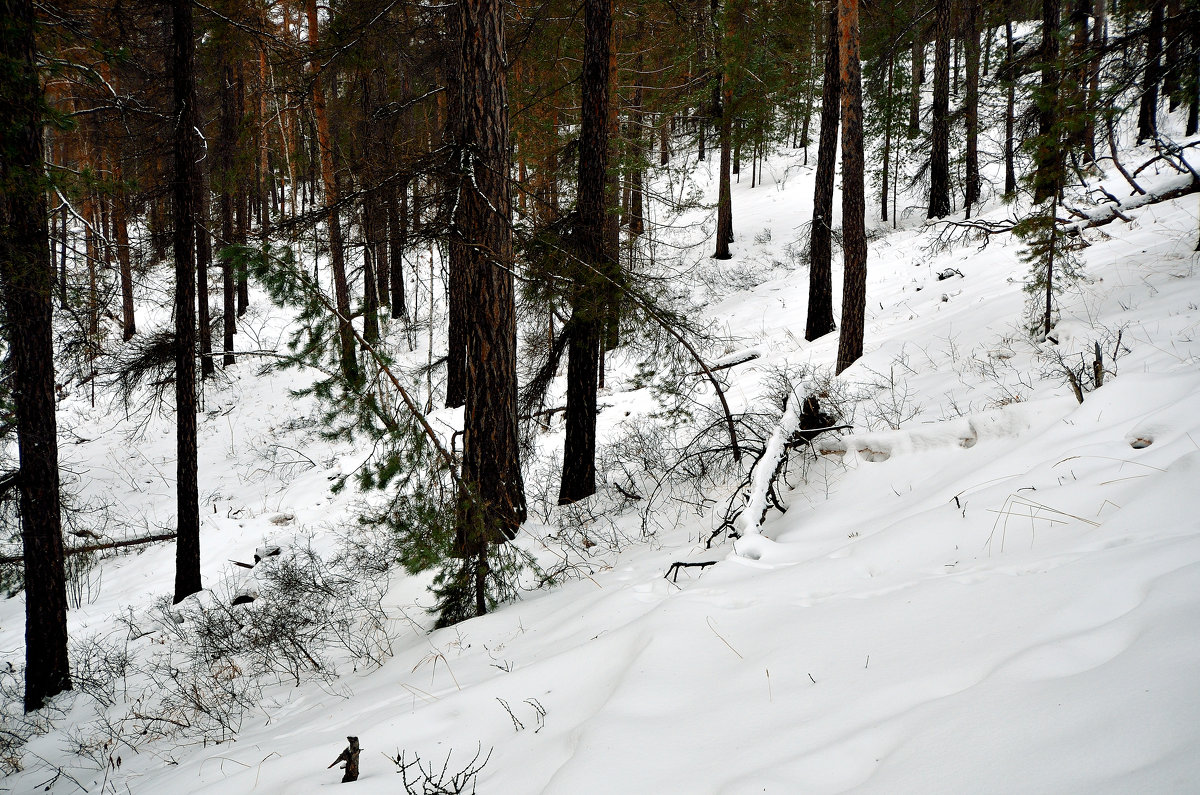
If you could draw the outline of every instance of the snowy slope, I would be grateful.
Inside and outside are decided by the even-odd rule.
[[[454,772],[480,754],[480,793],[1186,792],[1200,788],[1200,633],[1200,292],[1195,195],[1129,212],[1134,219],[1085,233],[1087,282],[1063,296],[1058,348],[1073,356],[1122,333],[1116,375],[1079,405],[1046,356],[1020,329],[1025,269],[1011,235],[942,252],[931,246],[937,229],[916,224],[876,237],[870,247],[866,356],[840,378],[860,399],[852,430],[791,481],[787,513],[769,512],[757,535],[704,547],[715,517],[694,518],[615,552],[600,546],[586,575],[450,629],[427,633],[425,580],[394,573],[382,603],[390,621],[391,654],[380,668],[342,660],[335,680],[271,684],[230,743],[119,742],[98,752],[122,762],[102,771],[75,754],[80,731],[94,731],[95,705],[79,694],[63,695],[52,730],[30,742],[19,771],[0,781],[0,789],[148,793],[310,792],[341,785],[330,764],[352,734],[364,747],[358,792],[400,792],[394,757],[400,749]],[[204,577],[218,600],[254,588],[255,575],[228,560],[248,562],[265,543],[333,550],[339,531],[353,531],[356,494],[330,495],[331,478],[350,472],[367,452],[319,440],[312,405],[287,395],[306,375],[242,373],[207,394],[201,432]],[[762,355],[727,375],[735,410],[760,408],[771,369],[785,363],[832,364],[837,336],[803,342],[807,273],[787,250],[808,218],[812,175],[788,152],[773,156],[762,186],[735,185],[736,260],[705,264],[706,241],[691,255],[706,268],[725,268],[745,289],[704,296],[706,321]],[[174,441],[169,420],[151,419],[137,438],[118,407],[79,392],[63,402],[63,414],[77,441],[63,450],[85,497],[113,504],[115,516],[142,518],[131,534],[171,526]],[[170,641],[150,620],[153,602],[171,591],[174,549],[168,543],[104,562],[71,618],[71,636],[127,640],[134,655],[149,655]],[[647,390],[633,391],[625,363],[601,417],[601,433],[617,438],[625,411],[648,411]],[[0,649],[20,665],[24,607],[20,596],[0,604]],[[256,342],[273,347],[284,317],[258,302]],[[118,705],[150,697],[151,683],[136,676],[119,688]],[[532,522],[519,543],[537,552],[552,529]],[[669,580],[662,576],[673,561],[717,561]],[[635,537],[636,516],[611,518]],[[703,166],[696,173],[709,196],[713,190]]]

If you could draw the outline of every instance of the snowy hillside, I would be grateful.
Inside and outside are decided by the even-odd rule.
[[[638,506],[583,517],[584,526],[537,502],[538,474],[531,475],[531,519],[516,542],[562,580],[451,629],[430,631],[428,579],[383,570],[383,546],[354,519],[373,495],[329,489],[369,454],[370,440],[351,446],[321,440],[315,404],[288,393],[311,378],[296,371],[257,376],[247,361],[227,383],[206,387],[200,425],[203,577],[210,590],[169,610],[175,551],[169,542],[108,558],[72,581],[71,639],[77,690],[59,697],[0,785],[3,792],[298,793],[341,787],[339,771],[326,769],[353,735],[364,749],[356,792],[403,792],[396,754],[484,793],[1185,792],[1200,789],[1200,271],[1196,195],[1124,211],[1129,219],[1083,231],[1086,281],[1063,296],[1055,343],[1034,344],[1022,324],[1026,269],[1013,234],[939,247],[940,224],[876,228],[868,261],[866,356],[831,382],[837,335],[803,341],[808,276],[798,256],[812,200],[812,171],[790,149],[770,156],[761,185],[734,185],[735,260],[708,261],[711,212],[699,210],[674,233],[694,247],[704,325],[729,337],[721,378],[735,411],[782,412],[772,392],[784,370],[832,390],[853,430],[818,437],[815,456],[793,451],[780,511],[735,541],[714,533],[739,484],[734,477],[713,493],[703,516],[662,498],[645,526]],[[121,518],[112,538],[160,532],[172,526],[174,439],[171,418],[126,411],[109,391],[78,387],[61,402],[62,456],[81,501]],[[328,586],[278,608],[344,614],[349,622],[299,650],[295,674],[247,685],[236,661],[213,658],[200,679],[180,640],[203,615],[238,617],[237,597],[278,598],[287,571],[303,570],[310,549],[326,563],[316,579]],[[637,356],[616,355],[601,403],[601,443],[625,443],[660,406],[637,374]],[[240,348],[281,348],[288,317],[258,294]],[[1111,374],[1079,404],[1056,358],[1089,363],[1098,342]],[[0,645],[11,670],[22,660],[23,596],[0,603]],[[561,455],[562,429],[556,423],[540,440],[532,471]],[[374,585],[347,595],[337,584],[349,566]],[[1176,179],[1166,168],[1140,177],[1152,190]],[[440,410],[431,419],[448,434],[462,417]],[[220,713],[221,693],[235,694],[245,708]],[[703,163],[695,173],[709,200],[716,190]],[[1118,175],[1104,184],[1117,196],[1130,192]],[[1000,221],[1011,209],[994,203],[983,217]]]

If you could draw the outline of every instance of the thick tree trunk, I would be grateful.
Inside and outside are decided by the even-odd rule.
[[[730,246],[733,241],[731,188],[732,118],[732,83],[727,66],[721,62],[721,48],[717,47],[716,60],[723,65],[719,79],[719,101],[713,109],[720,111],[719,122],[719,144],[720,148],[719,181],[715,251],[713,257],[719,260],[726,260],[731,258]],[[727,20],[727,25],[733,25],[733,18]],[[716,14],[716,3],[714,2],[714,17]]]
[[[842,197],[844,276],[842,319],[836,370],[839,374],[862,356],[864,339],[867,262],[867,247],[865,231],[864,165],[861,78],[859,51],[858,0],[838,0],[838,44],[842,92],[841,103],[842,153]]]
[[[201,590],[200,559],[195,360],[196,342],[196,302],[195,231],[197,185],[201,182],[198,165],[200,148],[196,132],[199,124],[194,75],[194,33],[190,0],[172,0],[172,67],[174,87],[174,172],[173,179],[175,290],[176,366],[175,390],[177,418],[177,546],[174,602],[178,603],[186,597]]]
[[[841,94],[840,65],[837,28],[837,12],[835,7],[828,15],[828,30],[823,82],[817,168],[815,178],[813,218],[810,227],[809,260],[809,294],[805,339],[811,341],[835,330],[832,303],[832,217],[840,98]]]
[[[464,182],[455,222],[464,250],[472,308],[466,336],[466,388],[462,475],[457,539],[464,565],[473,567],[475,609],[478,614],[486,613],[487,546],[513,538],[526,513],[519,449],[517,414],[516,334],[511,213],[508,96],[505,74],[504,6],[501,0],[460,0],[458,7],[460,111],[457,144],[470,157],[466,163],[471,179]]]
[[[615,278],[616,263],[609,261],[604,239],[606,208],[605,180],[609,159],[609,118],[612,21],[612,0],[585,0],[584,57],[582,79],[582,122],[579,153],[576,246],[580,262],[575,265],[575,293],[571,318],[566,331],[569,335],[566,432],[559,504],[568,504],[595,493],[595,460],[596,396],[601,329],[612,288],[608,281]]]
[[[41,708],[48,699],[71,687],[68,658],[64,556],[61,526],[54,387],[52,311],[54,268],[48,244],[48,212],[44,185],[42,95],[36,64],[33,3],[20,0],[0,1],[0,32],[0,128],[0,185],[0,287],[3,297],[18,439],[20,510],[25,561],[26,647],[24,708],[27,713]]]
[[[931,155],[929,173],[929,193],[927,217],[932,219],[945,217],[951,213],[950,190],[949,135],[950,131],[949,100],[950,92],[951,0],[935,0],[935,55],[931,129]]]
[[[465,405],[467,372],[466,349],[467,327],[470,321],[470,304],[466,242],[455,234],[447,242],[447,272],[448,348],[447,352],[446,407],[454,408]],[[451,137],[457,136],[463,124],[462,118],[467,111],[461,104],[466,101],[461,85],[462,75],[452,68],[447,76],[448,103],[447,126],[452,130]],[[464,160],[466,153],[457,152],[458,161],[453,163],[447,178],[447,191],[455,196],[455,203],[461,202],[462,193],[469,188],[466,171],[470,164]],[[448,7],[447,27],[451,41],[462,42],[462,15],[454,5]]]

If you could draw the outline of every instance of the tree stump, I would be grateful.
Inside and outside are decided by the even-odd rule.
[[[345,772],[341,782],[344,783],[356,781],[359,775],[359,763],[360,749],[358,737],[348,736],[347,739],[349,744],[347,748],[343,750],[337,759],[329,765],[327,769],[332,768],[340,762],[345,762],[344,768]]]

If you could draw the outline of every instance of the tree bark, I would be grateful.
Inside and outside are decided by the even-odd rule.
[[[979,202],[981,187],[978,140],[979,136],[980,33],[979,28],[979,0],[965,0],[965,85],[963,111],[966,130],[965,135],[965,189],[964,201],[966,209],[966,216],[970,217],[973,207]]]
[[[234,242],[234,211],[233,207],[234,157],[237,123],[234,106],[235,102],[232,69],[227,63],[222,69],[221,92],[221,106],[218,157],[220,170],[219,199],[221,227],[220,241],[223,249],[232,246]],[[236,328],[236,305],[234,268],[230,253],[225,253],[221,258],[222,288],[223,366],[227,367],[236,363],[234,352]]]
[[[859,49],[858,0],[838,0],[838,43],[842,91],[841,104],[842,152],[842,199],[844,278],[842,317],[836,371],[840,373],[862,356],[865,318],[867,246],[865,232],[865,206],[861,76]]]
[[[1060,84],[1059,55],[1060,50],[1059,31],[1061,12],[1061,0],[1043,0],[1042,42],[1040,55],[1041,63],[1041,75],[1036,102],[1038,113],[1038,136],[1035,146],[1034,202],[1039,204],[1058,192],[1062,181],[1062,157],[1059,146],[1058,123],[1058,100]]]
[[[575,266],[575,285],[571,318],[565,331],[569,335],[567,389],[566,432],[559,504],[568,504],[595,493],[596,394],[602,325],[611,290],[604,277],[615,278],[616,263],[609,261],[604,239],[606,208],[605,180],[609,159],[609,117],[612,20],[612,0],[585,0],[584,57],[582,79],[582,121],[579,153],[576,246],[579,262]]]
[[[48,244],[48,214],[43,156],[43,98],[37,71],[33,2],[18,0],[0,1],[0,97],[0,226],[0,281],[5,309],[5,332],[8,340],[16,418],[19,462],[20,511],[25,562],[26,620],[25,712],[40,709],[48,699],[71,687],[68,658],[64,557],[61,525],[54,386],[52,311],[54,268]]]
[[[718,42],[715,51],[715,60],[720,66],[717,89],[714,93],[719,102],[714,103],[714,112],[719,112],[719,183],[716,232],[715,259],[726,260],[732,257],[730,246],[733,239],[731,188],[733,91],[729,65],[724,62],[722,48]],[[735,20],[734,10],[727,7],[724,31],[715,31],[714,38],[717,42],[730,37]],[[718,3],[714,0],[712,4],[715,29],[718,24]]]
[[[202,174],[197,182],[195,199],[196,217],[195,231],[196,239],[196,268],[198,341],[201,365],[201,379],[207,378],[215,374],[215,365],[212,353],[211,324],[208,289],[208,267],[211,262],[212,250],[209,222],[209,191]]]
[[[403,253],[406,247],[407,225],[407,183],[402,182],[399,187],[400,197],[398,201],[396,187],[389,185],[386,189],[386,199],[388,223],[390,276],[389,281],[391,295],[390,308],[392,318],[407,318],[407,312],[403,265]]]
[[[950,91],[951,9],[951,0],[935,0],[935,59],[931,129],[931,155],[929,177],[929,193],[927,217],[932,219],[945,217],[951,213],[950,189],[949,135],[950,131],[949,100]]]
[[[175,287],[177,452],[177,539],[174,602],[178,603],[186,597],[201,590],[200,559],[195,373],[196,329],[195,204],[200,177],[198,165],[200,150],[197,132],[199,124],[194,75],[194,32],[190,0],[172,0],[172,63],[174,98],[174,171],[173,180]]]
[[[1005,182],[1004,195],[1008,198],[1015,196],[1017,188],[1015,168],[1015,87],[1016,79],[1012,71],[1014,67],[1014,48],[1013,27],[1011,12],[1006,10],[1006,61],[1005,65],[1007,90],[1005,117],[1005,139],[1004,148]]]
[[[486,613],[487,546],[513,538],[526,513],[519,449],[517,414],[516,335],[511,214],[508,96],[505,72],[504,6],[502,0],[459,0],[459,88],[461,96],[457,139],[470,179],[463,181],[455,224],[462,242],[472,308],[465,341],[467,363],[462,471],[457,540],[460,554],[473,569],[476,614]]]
[[[813,214],[810,230],[809,253],[809,294],[805,339],[811,341],[835,330],[832,303],[832,218],[839,115],[839,101],[841,94],[840,62],[837,23],[837,11],[835,7],[828,13],[828,31],[821,105],[821,120],[818,147],[818,159],[815,180]]]
[[[323,65],[316,56],[319,46],[317,0],[306,0],[306,7],[314,113],[316,119],[320,169],[324,188],[330,248],[330,261],[338,321],[341,374],[351,383],[358,383],[359,377],[355,342],[352,327],[349,288],[344,261],[344,248],[338,206],[338,196],[325,94],[322,84]]]
[[[1157,132],[1157,111],[1159,84],[1162,74],[1162,40],[1163,34],[1164,0],[1155,0],[1152,5],[1147,35],[1146,59],[1138,120],[1138,144],[1154,137]]]

